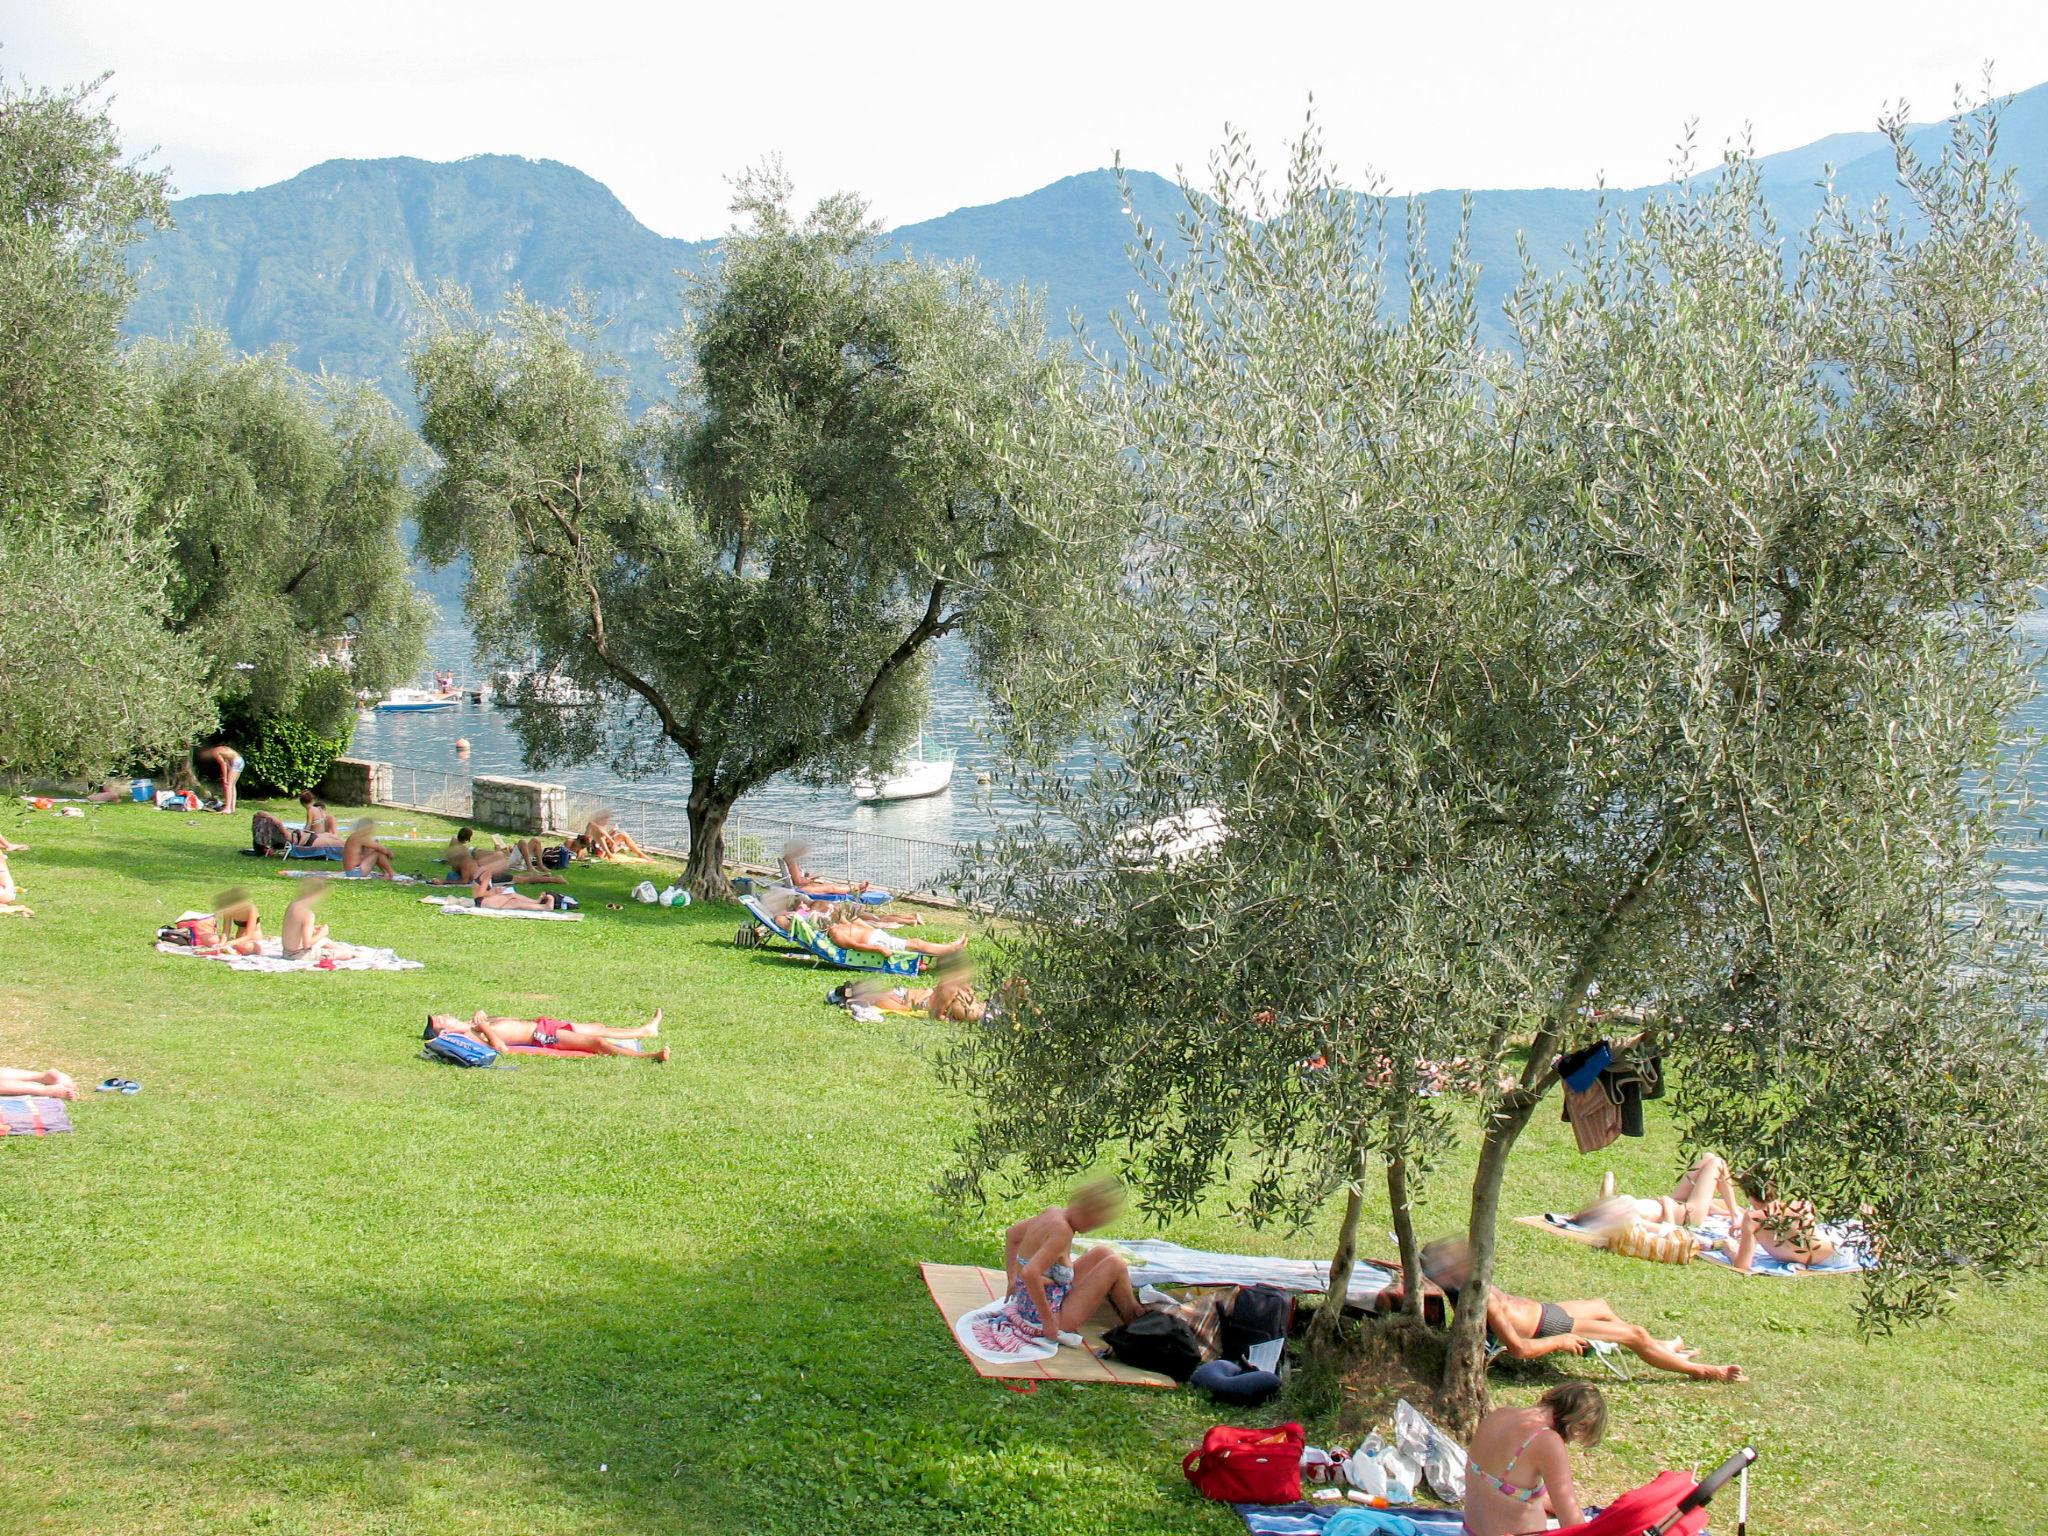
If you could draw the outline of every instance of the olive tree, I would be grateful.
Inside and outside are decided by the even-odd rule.
[[[1884,1261],[1863,1294],[1873,1326],[1933,1311],[1958,1264],[1997,1277],[2037,1250],[2048,1145],[2032,932],[1998,900],[1990,851],[2009,814],[2010,715],[2029,684],[2016,624],[2048,567],[2038,512],[2048,483],[2048,273],[1978,116],[1932,165],[1915,160],[1897,123],[1903,207],[1853,210],[1834,200],[1795,238],[1770,227],[1752,165],[1739,157],[1589,231],[1571,271],[1526,275],[1509,309],[1516,351],[1489,357],[1478,344],[1463,242],[1433,271],[1411,223],[1398,282],[1387,280],[1383,205],[1338,189],[1310,134],[1270,202],[1241,143],[1229,144],[1170,240],[1139,228],[1140,301],[1087,389],[1062,396],[1067,430],[1010,440],[1005,462],[1086,530],[1059,542],[1094,572],[1096,601],[1041,614],[1038,659],[1005,694],[1018,755],[1045,765],[1081,725],[1101,748],[1087,774],[1033,780],[1051,831],[991,849],[982,890],[1017,918],[1003,957],[1030,999],[1005,1028],[963,1038],[946,1067],[981,1105],[955,1183],[970,1192],[1007,1165],[1041,1177],[1117,1152],[1156,1211],[1184,1210],[1224,1183],[1253,1219],[1299,1221],[1348,1193],[1335,1269],[1348,1265],[1367,1158],[1385,1156],[1412,1280],[1402,1183],[1443,1153],[1466,1104],[1476,1112],[1469,1231],[1476,1261],[1446,1369],[1461,1417],[1483,1402],[1483,1311],[1504,1179],[1520,1135],[1556,1087],[1555,1057],[1595,1031],[1593,996],[1638,1004],[1679,1085],[1671,1103],[1687,1136],[1835,1215],[1861,1211]],[[1192,853],[1141,827],[1212,812],[1223,835]]]
[[[538,765],[602,758],[630,776],[689,766],[689,887],[700,896],[725,895],[724,826],[737,799],[780,773],[822,780],[893,760],[923,718],[930,650],[943,636],[974,633],[981,600],[1024,566],[1043,534],[1004,492],[991,444],[1014,419],[1029,419],[1063,362],[1047,352],[1031,305],[1007,302],[970,271],[881,258],[877,230],[858,201],[839,196],[797,217],[785,182],[772,171],[743,179],[735,208],[741,221],[693,289],[677,400],[646,423],[629,419],[623,381],[579,319],[517,300],[493,327],[452,304],[412,358],[425,438],[441,462],[423,497],[421,548],[433,561],[469,557],[468,609],[482,655],[557,672],[604,699],[605,710],[521,709],[516,718],[528,759]]]

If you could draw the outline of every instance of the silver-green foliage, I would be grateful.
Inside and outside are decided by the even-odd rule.
[[[1886,1259],[1864,1293],[1873,1322],[1931,1311],[1959,1263],[1997,1275],[2037,1251],[2048,1150],[2033,933],[1998,901],[1988,851],[2010,819],[2011,717],[2030,686],[2018,620],[2048,569],[2040,516],[2048,469],[2048,268],[2009,186],[1988,169],[1994,116],[1965,117],[1937,164],[1902,156],[1898,208],[1829,207],[1795,236],[1770,227],[1752,167],[1740,156],[1591,231],[1565,276],[1526,275],[1512,306],[1513,355],[1480,347],[1462,239],[1442,269],[1382,270],[1381,203],[1337,190],[1311,130],[1270,200],[1241,142],[1228,144],[1171,238],[1139,229],[1140,296],[1089,388],[1067,397],[1063,424],[1007,443],[1014,471],[1070,514],[1068,581],[1093,584],[1094,600],[1042,616],[1036,665],[1005,690],[1020,755],[1045,764],[1083,721],[1104,750],[1083,781],[1037,786],[1058,837],[1022,836],[990,851],[983,894],[1016,916],[1005,964],[1029,982],[1030,1007],[957,1049],[947,1070],[981,1105],[957,1180],[970,1193],[1005,1166],[1041,1177],[1120,1154],[1155,1210],[1186,1209],[1227,1180],[1255,1219],[1302,1220],[1382,1153],[1429,1161],[1474,1096],[1483,1106],[1469,1231],[1486,1274],[1506,1161],[1599,998],[1649,1009],[1687,1135],[1837,1216],[1865,1212]],[[1117,838],[1125,828],[1198,807],[1220,808],[1229,835],[1206,855],[1164,862]],[[1466,1308],[1452,1373],[1477,1383],[1479,1308]],[[1431,1062],[1463,1093],[1417,1098]]]

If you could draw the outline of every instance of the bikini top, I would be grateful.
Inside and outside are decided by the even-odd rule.
[[[1512,1483],[1487,1471],[1473,1459],[1468,1462],[1470,1469],[1510,1501],[1523,1504],[1531,1501],[1543,1491],[1544,1483],[1541,1479],[1536,1483],[1525,1488]],[[1511,1471],[1532,1442],[1544,1431],[1539,1427],[1526,1438],[1510,1457],[1507,1467]]]

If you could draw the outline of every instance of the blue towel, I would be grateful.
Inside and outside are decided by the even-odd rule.
[[[286,849],[285,858],[290,859],[294,858],[305,859],[323,859],[341,861],[344,849],[338,848],[327,848],[311,849],[291,847]]]
[[[1389,1536],[1435,1536],[1439,1533],[1458,1533],[1463,1529],[1460,1511],[1432,1507],[1408,1506],[1374,1509],[1353,1503],[1332,1501],[1324,1504],[1301,1503],[1281,1506],[1235,1505],[1253,1536],[1366,1536],[1377,1531]]]

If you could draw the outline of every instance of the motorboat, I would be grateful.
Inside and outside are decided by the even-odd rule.
[[[951,785],[955,764],[953,757],[929,758],[923,757],[923,743],[920,735],[917,756],[900,760],[885,773],[859,775],[851,780],[850,789],[855,798],[864,803],[881,803],[926,798],[946,792]]]
[[[1162,867],[1170,870],[1222,844],[1228,833],[1221,809],[1213,806],[1197,806],[1188,811],[1163,817],[1148,824],[1127,829],[1114,839],[1115,852],[1124,862]]]
[[[394,689],[373,707],[380,713],[421,712],[451,709],[461,702],[461,695],[453,690],[442,691],[408,687]]]
[[[596,693],[577,684],[559,672],[529,668],[502,672],[493,679],[489,687],[490,700],[503,707],[549,707],[572,708],[593,706],[601,702]]]

